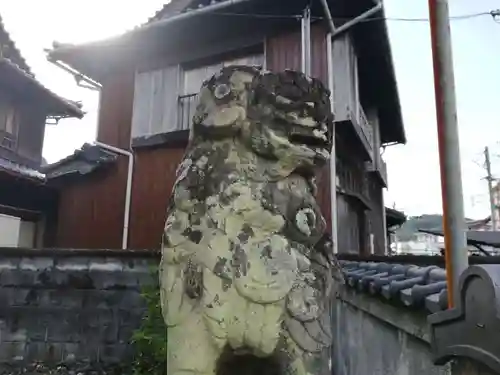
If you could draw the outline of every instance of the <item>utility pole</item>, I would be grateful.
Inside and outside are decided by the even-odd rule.
[[[459,294],[459,277],[468,266],[468,252],[466,238],[466,228],[464,214],[459,141],[454,78],[449,12],[447,0],[428,0],[429,9],[434,78],[437,124],[440,164],[443,213],[443,225],[445,241],[445,254],[448,296],[448,304],[450,308],[454,307]]]
[[[494,179],[491,173],[491,168],[490,155],[488,146],[486,146],[484,150],[485,163],[487,174],[486,178],[488,185],[488,190],[490,203],[491,217],[492,231],[497,230],[496,207],[494,198],[493,183]]]

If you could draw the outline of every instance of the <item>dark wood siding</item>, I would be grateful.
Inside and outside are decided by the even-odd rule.
[[[337,210],[338,232],[337,236],[338,242],[338,253],[354,253],[356,254],[363,253],[361,246],[362,227],[361,223],[363,212],[362,208],[357,203],[357,202],[347,195],[339,193],[337,195]]]
[[[316,78],[320,79],[327,88],[328,86],[328,75],[327,42],[326,37],[328,32],[325,26],[318,24],[314,24],[311,28],[311,75]]]
[[[19,107],[19,127],[18,134],[17,151],[19,155],[33,161],[36,165],[40,165],[42,157],[42,151],[45,129],[45,115],[33,102],[29,105],[24,105]]]
[[[380,182],[373,172],[368,177],[368,187],[371,205],[371,209],[368,215],[369,227],[370,233],[374,233],[374,253],[378,255],[384,255],[386,251],[384,241],[384,236],[386,232],[384,225],[383,217],[385,209],[383,205],[383,188]]]
[[[82,248],[120,248],[122,243],[125,194],[128,162],[127,157],[120,156],[117,163],[109,169],[99,171],[91,176],[73,181],[65,185],[61,190],[59,205],[57,241],[57,247]]]
[[[266,59],[267,69],[274,71],[281,71],[286,69],[301,70],[301,34],[300,27],[297,31],[284,33],[266,38]],[[328,84],[327,48],[326,43],[327,30],[323,25],[315,24],[311,28],[311,76],[321,79],[326,87]]]
[[[331,218],[331,195],[330,187],[331,189],[330,172],[330,166],[327,164],[318,172],[317,179],[318,188],[317,199],[322,211],[324,217],[327,224],[327,229],[330,234],[331,232],[332,225]]]
[[[57,246],[62,247],[87,248],[121,248],[122,242],[126,185],[128,169],[128,158],[124,156],[119,156],[118,162],[111,168],[98,172],[94,175],[72,181],[61,188],[58,219]],[[130,134],[134,89],[134,69],[129,69],[116,70],[102,81],[102,88],[100,100],[99,126],[97,138],[100,142],[124,149],[130,149]]]
[[[35,101],[28,99],[13,98],[10,92],[0,91],[0,110],[9,108],[14,110],[16,119],[15,134],[8,136],[15,140],[13,146],[8,148],[0,147],[0,156],[20,164],[26,165],[32,168],[39,168],[42,158],[42,150],[45,127],[45,112]],[[7,134],[0,130],[0,138]]]
[[[117,147],[128,149],[130,146],[130,136],[133,106],[134,86],[134,82],[135,74],[133,69],[119,70],[109,75],[103,80],[100,101],[99,125],[98,134],[98,141]]]
[[[300,27],[297,31],[285,33],[267,38],[266,43],[266,61],[267,69],[271,71],[281,71],[286,69],[301,70],[301,34]],[[320,79],[327,86],[328,84],[328,68],[327,61],[326,30],[321,24],[316,24],[311,26],[311,75],[316,78]],[[318,192],[317,197],[327,224],[327,228],[331,233],[331,209],[330,186],[330,170],[329,165],[325,165],[318,173]]]
[[[122,155],[117,164],[108,169],[97,172],[94,176],[76,180],[67,184],[61,189],[58,220],[57,246],[75,248],[121,248],[122,242],[128,159]],[[175,178],[176,169],[184,153],[184,149],[173,149],[161,148],[149,150],[138,150],[135,155],[129,227],[128,248],[158,248],[166,216],[167,205]]]
[[[160,244],[162,232],[166,218],[166,212],[169,199],[175,179],[177,166],[181,161],[184,154],[184,148],[171,149],[161,148],[149,150],[141,150],[136,153],[135,162],[135,169],[132,192],[131,213],[129,240],[129,247],[134,248],[158,248]]]
[[[285,33],[270,37],[266,39],[266,61],[267,69],[271,71],[281,71],[286,69],[297,70],[301,70],[301,35],[300,30],[292,33]]]

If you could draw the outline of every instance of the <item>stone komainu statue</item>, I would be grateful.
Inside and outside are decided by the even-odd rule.
[[[332,115],[329,102],[329,93],[319,81],[290,70],[277,74],[246,66],[226,67],[203,84],[186,154],[178,169],[163,238],[160,278],[162,311],[168,330],[168,375],[200,374],[207,375],[224,373],[224,364],[233,363],[231,373],[242,373],[263,360],[264,367],[252,371],[261,375],[268,373],[303,375],[319,373],[318,360],[332,343],[329,310],[335,284],[343,281],[342,274],[333,255],[330,237],[326,233],[325,221],[315,198],[314,173],[329,160],[332,138]],[[238,358],[249,360],[238,369]]]

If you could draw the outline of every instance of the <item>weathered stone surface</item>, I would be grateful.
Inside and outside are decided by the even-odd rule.
[[[235,66],[226,68],[203,84],[186,155],[179,167],[165,226],[160,277],[163,315],[168,328],[168,375],[192,373],[207,374],[224,373],[221,362],[250,358],[250,367],[259,368],[259,360],[268,360],[264,374],[271,373],[302,375],[319,374],[323,355],[332,342],[328,311],[333,289],[343,278],[332,252],[331,240],[326,233],[325,222],[315,198],[314,178],[316,169],[328,162],[332,139],[332,115],[329,103],[329,93],[319,81],[291,71],[275,74],[250,67]]]

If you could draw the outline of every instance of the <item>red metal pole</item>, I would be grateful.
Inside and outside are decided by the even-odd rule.
[[[434,74],[435,97],[441,180],[443,215],[443,229],[445,240],[445,253],[448,293],[448,304],[451,309],[456,301],[460,275],[468,266],[468,254],[465,229],[459,143],[452,52],[448,5],[448,0],[428,0],[429,8],[431,39]]]

